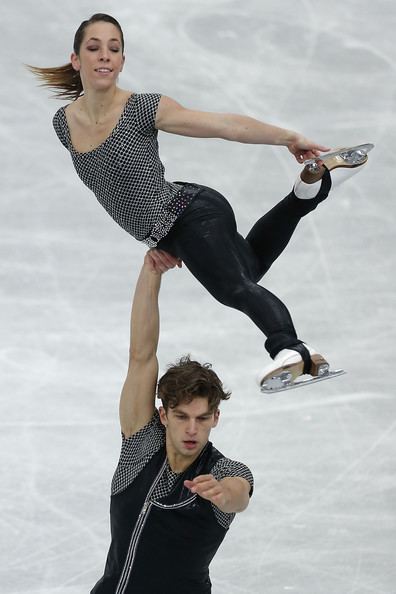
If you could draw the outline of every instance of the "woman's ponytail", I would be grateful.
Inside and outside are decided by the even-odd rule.
[[[71,63],[69,63],[63,66],[57,67],[42,68],[28,65],[28,69],[42,81],[42,86],[48,87],[55,92],[56,98],[76,100],[83,92],[83,88],[79,72],[74,70]],[[87,27],[91,24],[98,22],[107,22],[112,24],[117,27],[120,33],[122,50],[124,53],[124,39],[123,32],[119,23],[114,17],[103,13],[98,13],[93,15],[89,19],[82,22],[76,32],[73,45],[73,49],[76,55],[79,55],[81,44]]]
[[[82,84],[79,72],[73,69],[71,62],[63,66],[43,68],[27,65],[28,69],[41,80],[41,85],[49,88],[55,92],[55,98],[75,100],[82,94],[83,90]]]

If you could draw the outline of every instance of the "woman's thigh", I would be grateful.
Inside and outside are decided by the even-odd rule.
[[[192,273],[216,298],[224,302],[227,291],[248,280],[253,280],[257,275],[257,259],[250,244],[237,232],[235,217],[232,208],[226,199],[216,191],[205,187],[184,212],[168,235],[158,244],[159,248],[166,250],[181,258]]]

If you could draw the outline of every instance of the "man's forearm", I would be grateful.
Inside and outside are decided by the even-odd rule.
[[[220,510],[226,513],[237,513],[245,510],[249,503],[249,491],[250,487],[245,479],[237,477],[229,477],[221,480],[220,482],[224,491],[224,500],[218,503],[215,503]]]
[[[147,257],[146,257],[136,285],[132,308],[130,336],[130,360],[143,360],[148,359],[156,353],[159,337],[159,313],[158,298],[161,281],[161,274],[153,270]]]
[[[157,349],[159,337],[159,312],[158,299],[162,273],[178,264],[177,259],[159,250],[149,250],[145,256],[143,265],[136,284],[132,307],[131,320],[130,356],[127,375],[122,390],[120,402],[120,420],[122,432],[127,439],[147,424],[152,417],[155,407],[155,397],[158,372]]]

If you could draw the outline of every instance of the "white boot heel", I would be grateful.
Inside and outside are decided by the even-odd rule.
[[[275,357],[272,362],[267,365],[257,376],[257,380],[260,386],[270,379],[281,374],[282,372],[287,371],[291,374],[293,380],[303,373],[304,366],[304,362],[300,353],[292,349],[282,349]],[[317,375],[318,373],[319,366],[324,364],[328,365],[327,361],[322,356],[318,354],[316,350],[304,344],[311,358],[311,375]]]
[[[297,351],[290,349],[284,349],[279,352],[271,363],[268,365],[258,374],[256,379],[262,393],[269,394],[304,386],[316,382],[332,378],[345,373],[343,369],[331,370],[329,364],[324,357],[308,346],[304,345],[310,354],[311,363],[309,375],[303,375],[304,369],[304,362],[301,356]]]

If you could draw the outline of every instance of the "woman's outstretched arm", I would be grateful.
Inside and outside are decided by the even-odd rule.
[[[157,113],[156,122],[157,129],[167,132],[187,136],[205,138],[219,138],[231,141],[253,144],[261,144],[285,146],[296,158],[299,162],[319,156],[321,152],[330,150],[330,148],[312,141],[297,132],[271,125],[248,116],[228,113],[222,113],[206,112],[187,109],[169,97],[162,96]]]

